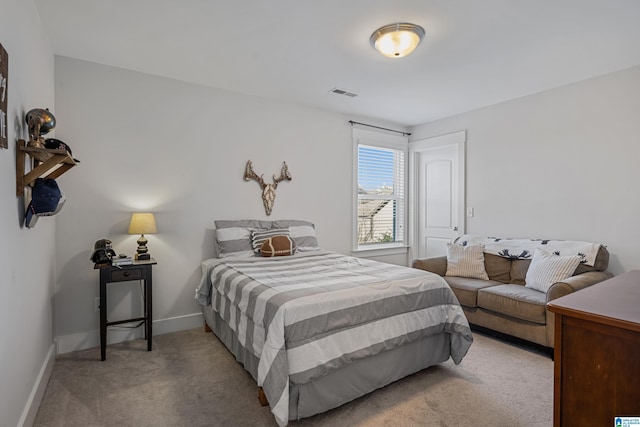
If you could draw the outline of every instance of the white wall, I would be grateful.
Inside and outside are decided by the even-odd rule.
[[[16,197],[16,138],[28,138],[24,122],[25,113],[32,108],[54,107],[54,63],[52,51],[46,38],[34,3],[30,0],[0,0],[0,41],[9,55],[8,122],[9,149],[0,149],[0,255],[0,366],[2,379],[0,383],[0,426],[30,425],[38,408],[41,392],[47,381],[50,367],[54,359],[52,313],[55,270],[54,254],[55,230],[53,218],[42,218],[34,229],[25,229],[22,224],[25,206],[23,199]]]
[[[270,182],[272,174],[279,174],[283,160],[287,162],[294,180],[279,184],[271,219],[293,218],[314,221],[321,245],[327,249],[349,254],[351,246],[352,142],[349,120],[358,118],[285,104],[63,57],[55,57],[57,137],[68,143],[81,163],[58,180],[68,199],[63,210],[57,217],[57,264],[59,268],[55,304],[56,335],[61,336],[60,352],[98,345],[98,317],[93,308],[93,300],[98,294],[98,275],[89,259],[95,241],[104,237],[112,239],[116,251],[131,254],[135,251],[137,237],[126,234],[131,211],[139,210],[155,211],[159,234],[147,236],[150,253],[159,261],[154,270],[154,305],[155,333],[167,332],[177,322],[183,327],[202,324],[193,295],[200,278],[200,262],[213,255],[213,219],[266,218],[258,184],[242,179],[247,160],[253,160],[254,170]],[[113,287],[115,311],[132,314],[138,303],[123,285],[122,295]],[[405,256],[382,258],[391,262],[406,264]]]
[[[257,184],[241,180],[246,160],[253,159],[256,171],[267,176],[278,172],[282,161],[287,160],[294,180],[280,184],[272,218],[301,218],[315,221],[322,246],[348,254],[351,241],[351,130],[346,120],[359,118],[302,108],[65,58],[56,58],[55,136],[69,143],[82,163],[57,180],[69,198],[62,212],[53,218],[42,218],[33,230],[22,227],[24,200],[15,196],[15,139],[26,137],[23,115],[31,108],[54,106],[54,62],[34,4],[31,0],[0,0],[0,41],[9,53],[9,150],[0,149],[0,231],[0,363],[3,380],[0,385],[0,425],[29,425],[35,413],[53,358],[52,336],[60,336],[71,348],[97,345],[98,320],[92,304],[98,293],[98,275],[88,258],[95,240],[109,236],[119,252],[133,253],[137,236],[125,235],[130,212],[145,209],[156,211],[160,234],[148,236],[150,251],[160,261],[155,270],[154,318],[160,322],[156,332],[191,323],[198,310],[192,295],[200,275],[199,262],[213,253],[212,219],[220,218],[265,218]],[[612,254],[610,270],[617,274],[640,266],[636,245],[639,235],[635,218],[640,209],[635,184],[640,180],[639,155],[640,67],[635,68],[416,127],[412,141],[467,128],[467,206],[474,207],[476,216],[467,220],[468,233],[589,240],[606,243]],[[134,310],[124,289],[113,297],[121,313]],[[377,257],[404,264],[406,256]]]
[[[213,254],[213,219],[265,218],[258,184],[241,180],[247,159],[253,160],[256,171],[268,177],[280,170],[282,160],[287,161],[294,181],[280,183],[272,218],[300,218],[315,221],[322,247],[349,254],[351,239],[351,129],[346,120],[357,118],[290,105],[62,57],[56,57],[56,136],[69,144],[82,163],[58,180],[68,199],[63,212],[57,216],[57,279],[55,303],[55,335],[60,337],[60,352],[98,345],[98,317],[92,306],[98,291],[98,275],[89,260],[94,241],[108,236],[118,252],[134,253],[137,237],[125,234],[130,214],[134,210],[155,210],[160,234],[148,236],[150,251],[159,263],[154,269],[154,314],[156,334],[200,323],[193,293],[200,277],[199,262]],[[480,234],[602,241],[612,252],[610,271],[618,273],[638,265],[634,258],[631,214],[638,208],[631,185],[637,178],[633,163],[639,149],[633,141],[639,130],[632,112],[638,111],[639,69],[632,69],[413,128],[412,141],[467,128],[467,205],[475,208],[476,217],[468,219],[467,232]],[[138,306],[134,287],[124,286],[110,290],[111,318],[134,313]],[[374,259],[405,265],[406,255],[393,255]],[[109,337],[122,339],[116,330]]]
[[[640,267],[638,215],[640,207],[637,185],[640,181],[640,118],[640,66],[419,126],[413,129],[412,141],[467,129],[466,206],[474,208],[475,216],[467,219],[467,233],[492,236],[546,238],[601,242],[607,246],[611,254],[609,270],[616,274]]]

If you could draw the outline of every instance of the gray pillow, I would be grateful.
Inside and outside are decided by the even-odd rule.
[[[301,252],[319,250],[321,249],[315,232],[315,225],[309,221],[299,220],[277,220],[272,222],[272,228],[284,228],[288,227],[290,232],[290,236],[294,243],[297,251]]]
[[[251,231],[258,229],[271,229],[271,221],[251,220],[214,220],[216,228],[216,242],[217,256],[221,258],[233,256],[236,257],[252,257],[256,255],[252,248]]]

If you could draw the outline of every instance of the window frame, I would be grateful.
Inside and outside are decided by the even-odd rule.
[[[406,136],[366,130],[353,127],[353,173],[352,196],[352,252],[365,252],[378,251],[375,255],[385,255],[407,251],[408,246],[408,215],[408,196],[409,192],[408,183],[409,142]],[[403,213],[400,224],[402,237],[393,242],[368,243],[361,245],[358,240],[358,204],[359,200],[358,189],[359,146],[397,150],[403,152],[403,193],[401,197],[396,196],[402,205]]]

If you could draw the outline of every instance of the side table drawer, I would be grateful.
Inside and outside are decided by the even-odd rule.
[[[125,269],[111,272],[111,281],[121,281],[134,280],[138,280],[142,279],[142,269],[138,268],[133,269]]]

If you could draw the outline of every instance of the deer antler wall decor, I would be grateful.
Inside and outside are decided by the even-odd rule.
[[[269,184],[265,183],[262,175],[258,176],[253,170],[251,160],[249,160],[246,166],[244,176],[244,181],[254,180],[258,182],[262,190],[262,196],[263,202],[267,216],[270,216],[274,203],[276,194],[275,191],[279,183],[284,180],[291,181],[292,177],[288,170],[286,162],[284,162],[279,177],[273,176],[273,184]]]

